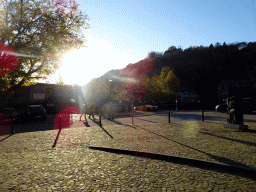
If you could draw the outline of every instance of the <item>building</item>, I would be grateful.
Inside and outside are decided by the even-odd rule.
[[[180,88],[179,94],[176,101],[177,103],[177,108],[180,109],[201,109],[201,99],[200,95],[195,92],[195,91],[191,89],[186,87],[181,87],[183,88]],[[175,102],[175,106],[176,108],[176,104]]]
[[[196,92],[191,89],[186,87],[182,87],[180,90],[179,95],[177,99],[178,99],[178,102],[182,103],[186,103],[191,104],[200,103],[200,97]]]
[[[240,79],[241,80],[227,80],[223,79],[218,89],[218,102],[219,104],[223,102],[223,99],[225,99],[232,96],[237,95],[239,95],[243,97],[250,97],[251,95],[250,90],[251,92],[251,86],[249,81]]]
[[[80,107],[84,101],[84,99],[82,91],[80,86],[65,85],[51,84],[38,83],[38,84],[25,87],[23,86],[19,88],[9,101],[10,108],[11,107],[15,107],[18,111],[21,110],[28,105],[36,104],[40,104],[44,106],[48,113],[55,113],[68,106],[73,106],[75,105]]]

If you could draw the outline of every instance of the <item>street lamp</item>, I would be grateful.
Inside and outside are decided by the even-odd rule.
[[[112,80],[109,80],[109,90],[110,102],[111,100],[111,84]]]
[[[177,105],[178,101],[177,100],[177,96],[176,99],[176,112],[177,110]]]

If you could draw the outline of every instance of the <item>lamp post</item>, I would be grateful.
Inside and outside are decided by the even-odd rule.
[[[133,118],[134,108],[134,104],[133,106],[134,100],[134,87],[132,87],[131,92],[131,98],[132,96],[131,100],[132,99],[131,103],[132,113],[132,124],[134,124]]]
[[[111,84],[112,80],[109,80],[109,92],[110,102],[111,100]]]
[[[178,100],[177,102],[177,96],[176,99],[176,112],[177,110],[177,104]]]

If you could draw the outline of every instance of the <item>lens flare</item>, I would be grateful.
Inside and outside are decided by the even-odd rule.
[[[18,57],[16,55],[14,51],[9,45],[5,45],[4,43],[0,42],[0,76],[4,76],[4,75],[8,74],[14,70],[18,67]]]

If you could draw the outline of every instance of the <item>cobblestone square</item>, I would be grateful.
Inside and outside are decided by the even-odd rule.
[[[61,131],[56,147],[52,148],[53,143],[59,130],[52,130],[22,133],[18,133],[11,136],[5,135],[0,137],[1,156],[0,161],[0,191],[240,191],[256,191],[256,179],[245,173],[235,173],[210,167],[204,168],[190,164],[179,163],[152,158],[139,152],[131,155],[90,149],[89,146],[147,152],[188,158],[231,166],[238,166],[247,169],[256,169],[256,127],[255,122],[248,123],[250,131],[246,132],[224,128],[222,121],[209,121],[205,122],[195,121],[178,122],[126,125],[115,125],[67,128]]]

